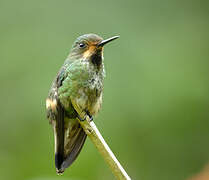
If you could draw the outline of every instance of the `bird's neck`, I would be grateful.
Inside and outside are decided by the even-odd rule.
[[[84,61],[82,60],[89,62],[90,66],[91,64],[92,66],[96,71],[100,71],[103,67],[103,54],[102,52],[100,53],[94,53],[87,57],[85,57],[81,54],[73,54],[73,53],[68,56],[67,61],[71,62],[70,63],[76,60]]]

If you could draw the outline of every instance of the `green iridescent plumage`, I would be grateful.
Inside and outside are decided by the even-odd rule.
[[[96,100],[95,98],[101,94],[103,87],[103,81],[105,74],[103,66],[100,70],[96,71],[94,65],[89,63],[82,60],[76,60],[67,67],[65,71],[65,78],[63,82],[62,81],[62,85],[58,90],[59,98],[61,102],[64,106],[66,108],[68,108],[70,99],[73,98],[73,99],[81,97],[83,92],[85,92],[85,95],[88,96],[88,101],[91,101],[92,103]],[[93,94],[94,95],[96,96],[92,98]],[[97,91],[97,94],[94,92]],[[97,81],[96,83],[94,82]]]
[[[102,100],[103,82],[105,75],[103,60],[103,45],[117,37],[105,40],[94,34],[88,34],[79,37],[75,42],[67,59],[63,65],[53,83],[46,102],[47,110],[47,115],[54,129],[55,143],[55,165],[58,173],[62,173],[67,167],[71,165],[78,155],[86,139],[86,135],[80,125],[76,118],[80,118],[78,113],[75,110],[72,104],[72,101],[89,116],[91,117],[99,111],[101,107]]]

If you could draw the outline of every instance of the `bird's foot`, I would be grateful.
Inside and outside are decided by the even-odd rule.
[[[86,115],[88,115],[91,123],[92,120],[93,122],[93,117],[94,116],[90,115],[89,111],[86,111]]]
[[[90,122],[93,121],[93,118],[88,111],[86,111],[84,117],[85,118],[82,118],[78,115],[79,120],[81,121],[85,121],[87,117],[88,116],[90,120]]]
[[[86,120],[86,116],[85,114],[84,118],[81,118],[78,114],[78,119],[81,121],[85,121]]]

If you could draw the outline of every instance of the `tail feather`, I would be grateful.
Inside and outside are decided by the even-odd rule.
[[[54,123],[54,128],[55,144],[55,166],[58,172],[60,169],[64,159],[64,115],[65,112],[59,101],[58,100],[57,108],[56,121]]]
[[[79,154],[85,142],[86,138],[87,135],[85,133],[81,127],[80,127],[78,131],[78,135],[77,133],[76,138],[73,144],[69,144],[71,145],[67,148],[70,148],[71,149],[70,152],[69,151],[67,155],[66,153],[66,157],[61,166],[61,171],[63,171],[73,163]]]
[[[57,173],[63,173],[65,169],[71,165],[76,159],[80,152],[85,142],[86,138],[86,134],[76,119],[68,119],[70,120],[65,120],[65,124],[64,125],[61,121],[57,121],[57,127],[55,133],[55,164]],[[63,117],[63,121],[64,123],[64,119]]]

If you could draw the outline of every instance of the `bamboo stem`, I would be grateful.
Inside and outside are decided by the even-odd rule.
[[[82,119],[86,119],[84,121],[80,121],[77,117],[78,120],[85,132],[91,140],[103,157],[106,162],[109,166],[112,172],[118,180],[131,180],[131,179],[121,165],[109,147],[103,138],[96,126],[94,122],[90,120],[89,116],[86,116],[78,107],[74,102],[73,105],[75,109],[78,113]]]

